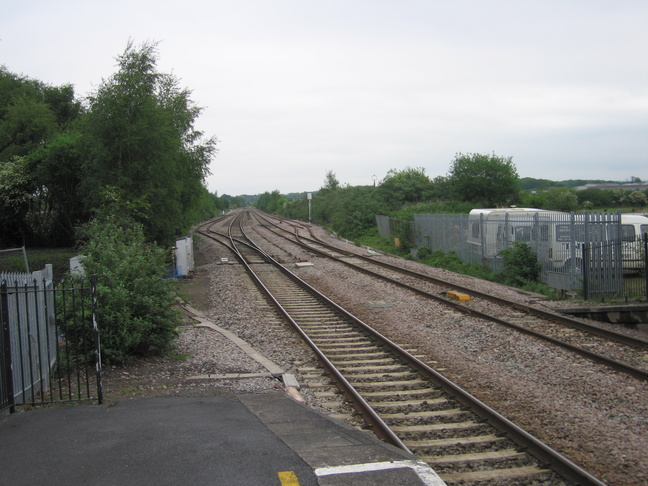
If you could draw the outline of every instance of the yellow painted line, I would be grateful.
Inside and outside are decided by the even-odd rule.
[[[278,476],[282,486],[299,486],[299,482],[297,477],[293,471],[287,471],[283,472],[278,472]]]

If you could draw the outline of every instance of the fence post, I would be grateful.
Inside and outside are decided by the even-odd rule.
[[[13,372],[11,354],[10,327],[9,318],[8,293],[6,281],[3,280],[0,286],[0,323],[1,327],[3,348],[0,353],[4,358],[4,362],[2,366],[5,376],[2,377],[6,384],[7,402],[11,414],[16,412],[14,395]]]
[[[103,394],[101,374],[102,366],[101,359],[100,338],[97,320],[97,313],[98,309],[97,302],[97,279],[96,275],[91,275],[90,279],[91,285],[92,307],[92,323],[95,342],[95,350],[96,360],[95,358],[96,372],[97,386],[98,404],[103,404]]]
[[[643,243],[644,265],[644,287],[646,296],[646,300],[648,303],[648,233],[643,233]]]
[[[581,275],[583,279],[583,288],[584,300],[589,300],[589,278],[590,256],[589,250],[590,244],[588,243],[583,243],[581,249],[582,247],[582,253],[581,264],[582,268]]]

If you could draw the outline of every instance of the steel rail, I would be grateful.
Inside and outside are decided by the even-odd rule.
[[[648,340],[634,337],[593,326],[555,312],[540,309],[482,292],[475,289],[455,284],[412,270],[407,269],[363,255],[353,253],[342,250],[324,242],[314,235],[310,227],[304,226],[310,233],[313,242],[320,245],[370,263],[438,285],[443,286],[469,294],[498,304],[512,307],[516,309],[541,318],[550,320],[602,337],[625,344],[648,350]],[[326,253],[301,242],[300,240],[307,240],[311,239],[294,233],[298,244],[307,249],[329,257]],[[254,215],[270,222],[265,216],[255,211]]]
[[[379,438],[406,451],[411,452],[401,440],[346,379],[295,321],[264,284],[241,254],[241,261],[250,277],[263,293],[272,301],[275,306],[290,323],[315,353],[319,361],[352,404],[356,410]],[[264,257],[274,266],[293,281],[298,281],[300,285],[319,296],[323,300],[337,309],[343,310],[327,298],[308,285],[268,255],[264,251],[253,244]],[[240,227],[242,234],[247,238],[241,225]],[[231,238],[234,245],[235,238]]]
[[[510,439],[565,478],[582,485],[605,486],[607,485],[553,449],[522,429],[454,383],[353,315],[305,282],[260,249],[268,258],[269,262],[289,278],[354,322],[366,332],[402,358],[409,364],[442,388],[446,392],[477,415],[484,418],[490,425],[503,432]],[[341,384],[344,393],[354,406],[359,402],[362,410],[355,409],[366,418],[375,419],[380,428],[368,421],[378,436],[405,450],[409,450],[375,412],[292,318],[255,274],[251,267],[245,263],[246,269],[259,287],[272,301],[314,351],[327,370],[333,372],[335,382]],[[387,436],[392,437],[394,441],[381,436],[383,427]]]
[[[373,271],[363,267],[335,257],[311,246],[296,242],[308,250],[332,259],[370,276],[375,277],[446,305],[465,314],[500,324],[520,332],[554,344],[594,361],[612,368],[644,381],[648,381],[648,371],[644,370],[560,340],[553,337],[526,328],[492,315],[470,308],[455,301],[447,299]],[[416,272],[411,272],[394,266],[388,265],[390,269],[415,276],[425,276]],[[438,286],[447,282],[432,278]],[[509,305],[509,301],[502,298],[503,302],[499,305]],[[366,259],[373,264],[376,260]],[[346,253],[355,257],[360,256],[350,253]],[[590,329],[580,329],[586,332]],[[469,288],[466,292],[472,292]],[[516,306],[517,310],[522,310]],[[543,317],[549,320],[551,318]]]

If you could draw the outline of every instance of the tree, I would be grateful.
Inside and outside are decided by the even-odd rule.
[[[259,209],[266,212],[276,214],[281,210],[287,201],[285,197],[280,194],[278,190],[275,190],[270,193],[266,192],[261,195],[255,206]]]
[[[595,188],[591,188],[576,192],[580,205],[585,208],[589,206],[593,208],[608,208],[614,205],[613,193],[609,190],[603,190]]]
[[[11,161],[0,161],[0,226],[2,230],[0,238],[0,246],[21,245],[32,236],[27,221],[28,214],[33,202],[33,195],[36,185],[35,176],[29,171],[26,157],[14,157]]]
[[[178,80],[174,76],[160,73],[156,69],[158,56],[156,43],[146,43],[136,49],[130,41],[123,54],[117,58],[119,70],[111,77],[102,82],[97,91],[88,97],[89,103],[84,129],[88,136],[88,148],[85,159],[83,188],[86,201],[90,207],[98,207],[97,189],[108,185],[117,187],[134,200],[146,200],[149,210],[138,220],[144,225],[147,236],[157,241],[167,243],[192,223],[188,217],[200,200],[201,194],[200,188],[207,174],[209,162],[216,151],[216,138],[203,139],[203,133],[194,129],[194,122],[202,110],[191,101],[189,90],[179,88]]]
[[[81,176],[78,150],[76,144],[65,140],[71,139],[78,140],[78,135],[72,128],[82,113],[81,104],[75,100],[74,91],[71,85],[52,87],[38,81],[15,75],[0,66],[0,163],[9,178],[2,183],[3,229],[4,239],[25,244],[43,244],[48,245],[71,244],[75,225],[80,222],[75,213],[81,205],[78,201],[76,191],[78,180]],[[20,181],[8,175],[17,165],[21,165],[24,175]],[[19,195],[19,189],[27,192]]]
[[[512,157],[500,157],[495,155],[469,154],[457,154],[451,165],[448,177],[448,181],[452,188],[452,192],[459,200],[472,202],[487,207],[491,207],[509,205],[516,202],[519,198],[519,177],[515,166],[512,161]]]
[[[423,168],[408,168],[399,171],[392,169],[378,187],[378,196],[392,208],[396,209],[406,203],[417,203],[423,201],[427,195],[431,192],[433,186]]]
[[[548,192],[545,201],[545,209],[552,210],[570,212],[575,211],[579,206],[579,201],[574,189],[551,187]]]
[[[333,171],[329,170],[330,171],[327,171],[324,184],[321,189],[326,190],[335,190],[339,188],[340,187],[340,183],[335,174]]]
[[[627,200],[630,205],[635,208],[644,207],[648,200],[644,192],[639,190],[634,190],[627,196]]]

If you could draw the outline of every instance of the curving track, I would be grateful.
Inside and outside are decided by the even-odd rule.
[[[214,233],[205,226],[199,231],[228,247],[246,267],[255,281],[312,348],[329,375],[377,436],[399,447],[410,450],[429,463],[448,484],[557,484],[603,484],[492,410],[408,352],[379,334],[302,281],[249,240],[244,230],[245,221],[250,221],[250,213],[244,212],[230,221],[228,234]]]
[[[607,330],[585,322],[541,309],[480,292],[472,288],[463,287],[369,257],[353,253],[344,252],[317,239],[306,225],[273,218],[281,224],[271,224],[270,217],[255,212],[254,216],[269,230],[318,255],[333,259],[356,270],[386,281],[451,307],[457,311],[506,326],[519,332],[530,335],[571,351],[642,380],[648,381],[648,364],[645,358],[648,347],[648,341]],[[470,302],[458,302],[445,296],[450,289],[470,296]]]

